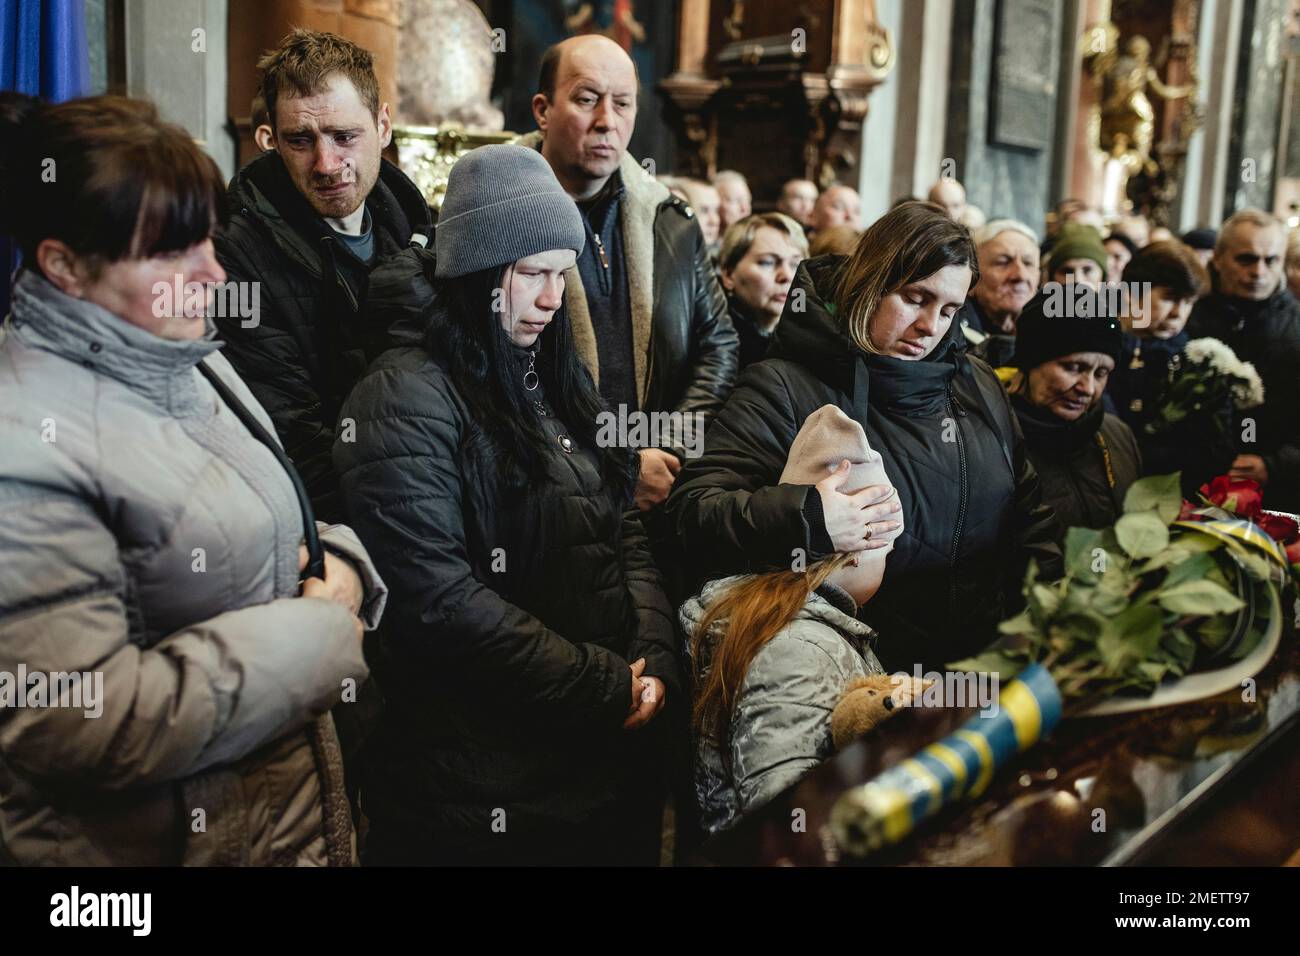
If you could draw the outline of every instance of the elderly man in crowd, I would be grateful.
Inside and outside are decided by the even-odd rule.
[[[711,254],[715,259],[722,234],[721,222],[721,200],[717,189],[709,183],[697,179],[681,178],[678,184],[695,213],[702,233]]]
[[[752,195],[746,179],[742,174],[733,170],[721,170],[714,176],[713,185],[717,190],[721,203],[721,226],[724,231],[733,224],[749,216],[752,212]]]
[[[962,184],[953,178],[945,176],[932,186],[927,196],[928,201],[942,207],[949,218],[957,222],[964,222],[966,210],[966,192]]]
[[[973,234],[980,268],[980,278],[959,314],[962,330],[974,353],[996,367],[1006,365],[1014,351],[1016,323],[1020,314],[1037,289],[1039,278],[1039,240],[1033,229],[1021,222],[1009,219],[994,219]]]
[[[699,437],[682,431],[710,418],[728,396],[737,374],[737,338],[694,211],[652,178],[626,151],[636,122],[638,80],[633,61],[619,45],[600,35],[585,35],[566,40],[545,52],[532,105],[539,131],[520,138],[520,144],[538,148],[582,213],[588,239],[575,267],[567,272],[565,303],[573,325],[575,343],[607,403],[629,413],[678,412],[676,426],[660,431],[657,447],[642,447],[636,502],[645,511],[665,500],[684,457]]]
[[[1230,474],[1258,481],[1263,487],[1266,507],[1294,512],[1300,509],[1300,369],[1300,306],[1285,288],[1282,272],[1286,238],[1282,222],[1258,209],[1245,209],[1230,217],[1221,228],[1211,266],[1217,278],[1217,288],[1195,305],[1187,328],[1191,338],[1212,337],[1225,342],[1242,361],[1253,362],[1264,383],[1265,405],[1242,413],[1237,424],[1238,453]]]
[[[813,210],[819,196],[819,190],[812,181],[805,179],[791,179],[784,184],[777,205],[777,210],[792,218],[805,229],[809,227]]]
[[[861,230],[860,209],[860,197],[855,189],[843,185],[832,185],[817,200],[810,218],[811,228],[815,231],[821,231],[837,226],[846,226],[855,230]]]

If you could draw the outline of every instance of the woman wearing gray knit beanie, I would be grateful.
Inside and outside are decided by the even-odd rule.
[[[347,508],[390,588],[390,610],[373,669],[387,702],[360,787],[371,828],[362,860],[379,864],[559,864],[656,862],[660,805],[650,767],[669,712],[684,704],[669,607],[638,521],[626,514],[636,476],[636,454],[625,447],[600,447],[596,439],[601,400],[573,345],[563,302],[564,275],[585,243],[580,214],[537,151],[495,144],[472,150],[453,167],[435,238],[437,286],[420,337],[379,357],[344,405],[334,456]]]

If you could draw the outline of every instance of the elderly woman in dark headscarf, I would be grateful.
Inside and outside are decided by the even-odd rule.
[[[1025,439],[1027,453],[1041,481],[1044,501],[1055,510],[1062,530],[1074,526],[1098,528],[1112,524],[1121,513],[1126,489],[1141,475],[1141,457],[1132,430],[1118,418],[1106,412],[1101,398],[1121,352],[1123,333],[1117,318],[1105,316],[1080,317],[1073,307],[1053,315],[1058,299],[1041,295],[1030,302],[1020,317],[1013,365],[1019,370],[1009,384],[1012,403]]]

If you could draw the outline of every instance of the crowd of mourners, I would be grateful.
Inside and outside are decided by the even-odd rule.
[[[52,105],[8,93],[0,104],[6,193],[0,228],[22,249],[0,351],[0,672],[102,678],[102,713],[0,697],[0,860],[23,864],[653,864],[732,824],[832,754],[830,714],[853,681],[897,670],[934,669],[981,649],[1019,606],[1027,570],[1057,578],[1065,529],[1111,525],[1136,478],[1179,471],[1188,490],[1221,473],[1257,480],[1271,509],[1300,510],[1300,249],[1279,220],[1250,208],[1179,239],[1133,215],[1110,224],[1080,201],[1060,204],[1044,236],[1015,219],[984,217],[950,178],[863,227],[854,189],[791,179],[770,212],[754,213],[745,177],[726,170],[707,182],[651,177],[627,151],[637,112],[637,70],[619,45],[598,36],[570,39],[546,52],[532,103],[537,132],[466,153],[453,167],[436,221],[415,183],[382,156],[393,132],[368,51],[335,35],[297,30],[262,58],[258,154],[228,184],[194,141],[144,101],[106,95]],[[1258,369],[1266,401],[1246,412],[1228,404],[1182,428],[1147,428],[1191,338],[1214,337]],[[1114,309],[1058,309],[1051,289],[1149,288]],[[608,424],[654,420],[639,441]]]

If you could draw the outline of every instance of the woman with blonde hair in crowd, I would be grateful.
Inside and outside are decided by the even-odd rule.
[[[808,243],[801,226],[785,214],[773,212],[753,215],[731,225],[723,238],[719,254],[720,281],[727,295],[731,319],[740,339],[739,366],[741,370],[762,358],[784,310],[797,267],[808,254]]]

